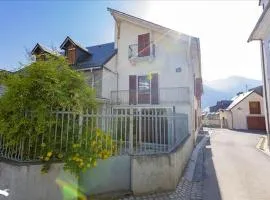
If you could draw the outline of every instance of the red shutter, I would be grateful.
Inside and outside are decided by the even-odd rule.
[[[145,33],[147,34],[138,35],[138,56],[140,57],[149,56],[150,54],[150,35],[149,33]]]
[[[158,75],[159,74],[155,73],[151,75],[152,79],[151,77],[151,103],[153,104],[157,104],[159,103],[158,84]]]
[[[196,96],[198,100],[200,100],[203,92],[202,79],[200,78],[196,78],[195,83],[195,96]]]
[[[129,103],[130,105],[134,104],[132,105],[136,104],[136,98],[137,100],[136,95],[137,97],[136,92],[136,88],[137,90],[136,85],[137,85],[136,81],[137,83],[136,79],[136,75],[130,75],[129,78]]]

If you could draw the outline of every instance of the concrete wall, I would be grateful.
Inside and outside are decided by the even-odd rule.
[[[106,160],[99,161],[97,167],[89,170],[84,173],[82,173],[79,179],[79,184],[81,189],[88,195],[92,194],[96,194],[120,191],[130,191],[130,169],[131,171],[130,162],[130,156],[120,156],[116,157],[112,157]]]
[[[7,197],[0,195],[0,200],[32,200],[48,200],[46,199],[60,200],[64,199],[62,194],[62,190],[56,181],[68,183],[66,184],[70,186],[72,185],[75,186],[74,191],[76,194],[77,187],[77,183],[76,179],[72,176],[66,173],[62,170],[63,164],[53,164],[48,174],[41,174],[40,170],[42,165],[31,165],[19,166],[12,164],[8,164],[0,161],[0,190],[6,189],[10,189],[10,195]]]
[[[131,189],[134,194],[138,194],[166,191],[175,189],[180,178],[192,152],[194,145],[194,139],[191,135],[176,151],[170,154],[152,155],[154,156],[135,156],[131,157],[131,180],[132,178]]]
[[[202,121],[203,125],[203,126],[210,127],[216,127],[220,128],[221,127],[221,123],[220,119],[205,119]]]

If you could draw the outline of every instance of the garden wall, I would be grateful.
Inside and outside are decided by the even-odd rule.
[[[48,174],[41,174],[40,170],[43,165],[28,165],[30,164],[22,165],[17,165],[11,164],[4,162],[0,162],[0,190],[9,189],[10,196],[6,197],[0,194],[0,200],[45,200],[49,199],[54,200],[60,200],[64,199],[62,192],[63,186],[71,188],[74,188],[70,190],[75,196],[77,192],[77,182],[75,178],[62,170],[63,164],[53,164]]]

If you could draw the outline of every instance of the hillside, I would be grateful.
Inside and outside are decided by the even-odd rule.
[[[248,89],[261,85],[263,84],[260,80],[256,80],[243,77],[236,76],[232,76],[225,79],[221,79],[210,81],[204,81],[204,94],[202,98],[202,108],[206,108],[206,107],[215,105],[217,101],[222,100],[229,100],[239,92],[245,92],[247,88]]]

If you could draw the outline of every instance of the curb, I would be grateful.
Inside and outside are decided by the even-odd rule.
[[[256,146],[256,149],[264,153],[265,155],[270,156],[270,153],[267,146],[267,140],[266,136],[262,136],[262,138],[261,136]]]
[[[206,143],[209,139],[210,138],[209,135],[204,135],[200,142],[198,143],[193,151],[187,167],[187,171],[185,173],[184,178],[189,181],[191,182],[193,179],[193,178],[195,171],[196,164],[198,156],[198,155],[200,151],[206,144]]]

